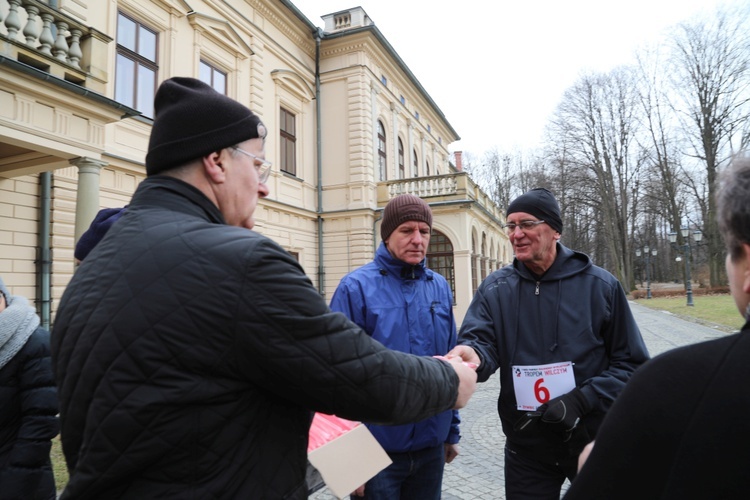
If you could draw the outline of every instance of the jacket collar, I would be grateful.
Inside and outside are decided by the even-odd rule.
[[[525,265],[525,264],[514,257],[513,266],[517,273],[527,279],[538,281],[551,281],[563,279],[579,273],[592,266],[593,263],[587,255],[570,249],[566,247],[558,241],[557,244],[557,255],[555,260],[543,276],[539,277],[535,276]]]
[[[381,271],[381,274],[385,273],[406,279],[419,279],[424,275],[428,274],[426,267],[426,258],[416,265],[407,264],[397,259],[392,256],[382,241],[377,250],[374,261]]]
[[[227,223],[216,205],[194,186],[174,177],[162,175],[156,175],[148,177],[140,183],[128,208],[134,211],[141,207],[155,206],[162,207],[207,219],[212,223],[221,224]]]

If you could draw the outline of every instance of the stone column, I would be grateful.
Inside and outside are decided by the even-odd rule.
[[[78,179],[75,222],[75,242],[77,243],[81,236],[88,228],[95,217],[99,210],[99,200],[100,170],[108,164],[102,161],[86,157],[81,157],[70,160],[70,164],[78,167]]]
[[[456,321],[459,326],[464,317],[470,303],[473,298],[472,281],[472,270],[471,263],[472,255],[470,250],[457,250],[454,246],[453,260],[454,258],[454,274],[455,284],[456,306],[454,310]]]

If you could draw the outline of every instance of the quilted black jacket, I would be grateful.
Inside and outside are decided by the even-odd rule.
[[[51,440],[59,433],[59,424],[55,383],[50,363],[49,332],[41,328],[37,328],[22,348],[0,371],[0,500],[55,500],[56,488],[50,458]]]
[[[332,313],[296,261],[273,241],[250,230],[227,226],[217,208],[194,187],[169,177],[155,176],[141,182],[126,213],[80,266],[63,295],[52,334],[53,363],[59,386],[63,448],[72,477],[61,498],[174,498],[184,499],[307,498],[305,479],[307,437],[312,409],[355,420],[395,423],[421,419],[454,406],[458,380],[450,366],[434,359],[413,357],[385,349],[339,313]]]

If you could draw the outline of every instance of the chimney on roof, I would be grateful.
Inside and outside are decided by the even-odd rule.
[[[454,162],[456,170],[460,172],[463,171],[462,164],[462,151],[458,151],[454,152]]]
[[[355,28],[368,26],[374,24],[362,7],[355,7],[349,9],[321,16],[324,21],[325,26],[324,31],[330,33]]]

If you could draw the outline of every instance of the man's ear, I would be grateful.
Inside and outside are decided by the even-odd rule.
[[[742,243],[743,254],[742,259],[744,259],[744,269],[743,282],[742,286],[744,292],[750,294],[750,244],[746,243]]]
[[[226,174],[224,162],[227,158],[228,153],[224,149],[210,153],[202,158],[202,165],[207,177],[213,182],[218,184],[226,181]]]

